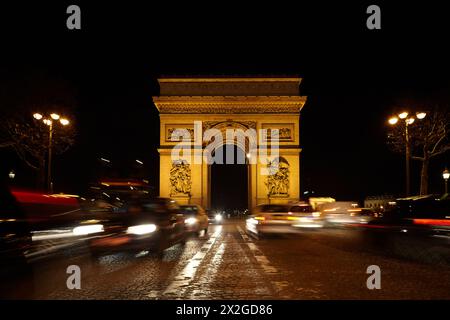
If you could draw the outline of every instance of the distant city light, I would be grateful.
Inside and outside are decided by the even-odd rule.
[[[448,180],[450,177],[450,171],[447,169],[444,170],[442,175],[444,180]]]
[[[10,179],[14,179],[15,177],[15,172],[14,171],[10,171],[8,176],[9,176]]]
[[[100,158],[100,160],[105,162],[110,163],[110,160],[104,158]]]
[[[136,159],[135,161],[140,164],[143,165],[143,162],[139,160]]]

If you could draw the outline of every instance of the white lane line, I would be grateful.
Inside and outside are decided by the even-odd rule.
[[[214,244],[222,230],[222,226],[218,226],[217,230],[214,233],[210,238],[201,248],[185,267],[174,279],[169,285],[163,293],[163,295],[176,295],[180,293],[181,289],[187,287],[193,279],[199,266],[202,262],[204,258]],[[149,297],[153,297],[153,294],[150,294]]]
[[[237,226],[238,231],[242,237],[245,241],[251,241],[247,235],[245,233],[240,226]]]
[[[251,239],[246,235],[240,226],[236,226],[243,239],[246,241],[247,245],[255,258],[258,262],[266,274],[277,274],[278,270],[270,264],[270,262],[267,258]],[[280,296],[280,298],[285,299],[291,298],[285,294],[282,294],[283,290],[288,286],[288,281],[281,281],[283,282],[271,280],[271,283],[275,290]]]
[[[267,258],[259,249],[255,244],[255,243],[251,242],[249,238],[244,232],[240,226],[237,226],[237,228],[242,237],[246,242],[247,240],[247,245],[253,254],[255,258],[261,266],[263,270],[267,273],[277,273],[278,271],[276,268],[271,265],[269,260]]]
[[[209,266],[206,270],[202,275],[202,279],[200,281],[201,285],[200,289],[193,289],[189,296],[182,297],[185,299],[191,300],[192,299],[206,299],[210,298],[207,293],[211,291],[211,289],[214,285],[214,282],[218,274],[220,266],[223,261],[223,257],[226,247],[226,243],[221,243],[218,249],[214,253],[214,257],[209,261]]]

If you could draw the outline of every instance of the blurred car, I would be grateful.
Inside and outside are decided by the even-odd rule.
[[[178,204],[173,200],[166,198],[156,198],[152,199],[142,199],[128,203],[125,209],[119,212],[111,213],[109,215],[108,221],[103,223],[104,227],[104,233],[95,238],[90,240],[91,251],[95,255],[119,251],[139,251],[148,250],[162,254],[164,250],[178,243],[184,244],[186,239],[185,217],[181,213]]]
[[[26,265],[26,258],[25,254],[31,245],[31,236],[25,214],[8,188],[0,185],[0,275],[5,275]]]
[[[205,210],[199,205],[181,205],[180,208],[181,213],[184,215],[186,227],[186,232],[193,233],[200,234],[203,230],[206,235],[208,230],[208,226],[209,222],[208,216]]]
[[[420,196],[398,199],[396,201],[396,206],[384,212],[383,216],[368,223],[366,227],[369,229],[374,229],[384,231],[405,233],[419,235],[437,235],[450,237],[450,199],[431,195]]]
[[[208,220],[210,224],[220,224],[223,222],[224,218],[223,214],[217,211],[213,210],[207,210]]]
[[[350,224],[359,223],[360,219],[358,217],[359,208],[358,208],[356,203],[343,201],[336,201],[338,202],[327,203],[321,206],[320,208],[324,221],[327,226],[332,226]]]
[[[372,209],[368,208],[355,208],[345,209],[339,211],[335,211],[329,212],[325,211],[323,214],[325,222],[327,226],[335,226],[342,225],[342,226],[358,224],[366,224],[380,216],[380,213],[376,212]]]
[[[365,231],[365,235],[371,244],[381,248],[386,251],[416,259],[416,258],[432,260],[432,259],[439,258],[450,264],[450,199],[447,197],[442,197],[431,195],[405,198],[396,200],[396,205],[388,210],[381,216],[360,227]]]
[[[292,204],[271,204],[259,205],[253,210],[253,214],[250,218],[246,220],[246,230],[250,233],[260,236],[265,234],[284,233],[297,233],[306,228],[319,228],[323,227],[323,220],[320,213],[313,210],[313,209],[308,203],[294,203]]]
[[[353,209],[349,209],[347,210],[354,223],[361,224],[366,224],[381,216],[379,212],[374,211],[373,209],[367,208],[355,208]]]
[[[24,215],[31,241],[26,251],[26,257],[29,262],[60,254],[69,248],[74,249],[85,249],[89,238],[103,232],[102,218],[98,214],[83,209],[80,205],[79,196],[67,194],[48,194],[36,191],[12,190],[12,193]]]

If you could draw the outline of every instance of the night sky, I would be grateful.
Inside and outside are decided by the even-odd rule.
[[[73,113],[78,134],[75,146],[68,152],[55,158],[55,185],[58,191],[82,192],[100,171],[99,157],[111,159],[121,169],[118,174],[125,176],[135,169],[135,158],[144,161],[146,174],[152,184],[159,186],[158,169],[159,117],[150,97],[158,94],[157,78],[162,75],[196,76],[237,75],[298,75],[304,79],[299,90],[309,98],[301,114],[301,189],[344,200],[362,200],[366,195],[401,194],[404,189],[404,156],[392,153],[386,146],[386,120],[392,113],[404,108],[426,108],[436,104],[450,105],[449,48],[449,28],[444,9],[436,5],[422,6],[407,3],[397,6],[382,4],[382,30],[370,31],[365,26],[367,3],[343,3],[294,6],[282,3],[250,6],[210,3],[201,5],[192,3],[143,6],[137,3],[94,5],[79,1],[82,12],[82,31],[70,31],[65,28],[65,10],[68,4],[44,5],[40,4],[2,7],[0,19],[1,50],[0,79],[2,98],[0,108],[4,110],[15,108],[14,97],[33,96],[49,83],[57,83],[68,89],[75,101]],[[32,185],[31,172],[19,165],[12,151],[0,149],[2,172],[15,168],[20,182],[27,186]],[[446,165],[450,165],[450,153],[433,160],[430,169],[430,190],[439,193],[443,187],[441,172]],[[419,164],[413,161],[412,190],[418,192]]]

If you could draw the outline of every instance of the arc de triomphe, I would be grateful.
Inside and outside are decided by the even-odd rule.
[[[211,78],[171,78],[159,78],[160,95],[152,98],[160,114],[160,196],[172,198],[183,204],[195,203],[209,209],[211,200],[210,193],[211,173],[210,166],[205,159],[205,147],[208,142],[204,135],[208,129],[217,129],[224,134],[227,129],[254,130],[258,132],[256,144],[259,151],[267,151],[261,156],[259,152],[257,161],[248,161],[248,196],[249,208],[262,203],[280,203],[300,199],[300,153],[299,132],[300,112],[306,101],[306,97],[300,95],[299,88],[302,79],[297,77],[255,77]],[[180,153],[179,157],[173,155],[174,147],[182,145],[187,150],[191,150],[190,154]],[[273,147],[271,131],[275,132],[278,143],[278,155],[272,156]],[[248,138],[245,143],[233,142],[250,157]],[[276,174],[267,174],[267,169],[275,159],[278,164]],[[188,132],[191,137],[187,138],[180,133]]]

